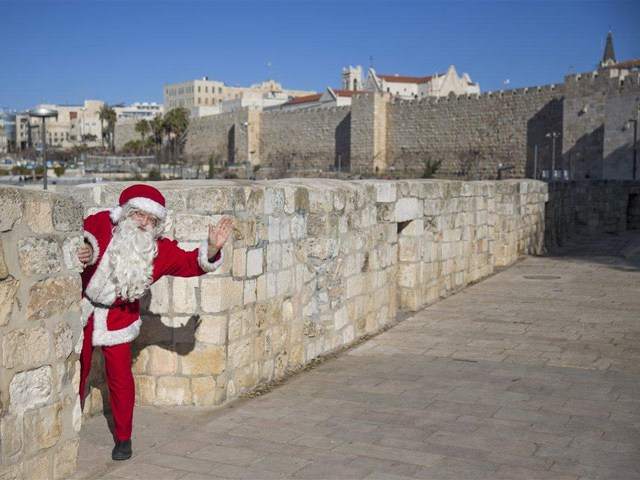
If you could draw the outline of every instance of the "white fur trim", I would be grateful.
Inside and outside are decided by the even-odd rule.
[[[215,271],[223,262],[224,258],[224,254],[223,250],[219,250],[220,257],[217,261],[213,262],[209,262],[208,253],[208,243],[205,239],[202,243],[199,248],[198,257],[198,263],[201,268],[205,271],[209,273]]]
[[[112,305],[116,299],[115,288],[115,283],[111,277],[110,258],[110,249],[108,246],[105,252],[85,290],[86,294],[95,302],[101,303],[107,305]]]
[[[84,239],[91,245],[93,252],[92,257],[88,265],[94,265],[98,258],[100,253],[100,249],[99,244],[97,239],[94,235],[89,232],[85,230],[84,233]]]
[[[95,346],[110,346],[130,342],[136,338],[139,334],[142,322],[140,318],[128,326],[122,329],[110,331],[107,327],[107,319],[109,310],[97,307],[94,310],[94,326],[92,338],[92,344]]]
[[[126,203],[135,208],[151,214],[158,218],[159,220],[164,221],[166,217],[166,208],[160,204],[148,198],[144,197],[136,197],[131,199]]]
[[[117,224],[119,222],[121,214],[122,214],[122,207],[118,206],[117,206],[110,210],[110,218],[113,224]]]

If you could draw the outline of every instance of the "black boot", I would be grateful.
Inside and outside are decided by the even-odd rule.
[[[130,459],[132,455],[132,446],[131,439],[122,441],[116,439],[116,444],[112,451],[112,459],[118,461]]]

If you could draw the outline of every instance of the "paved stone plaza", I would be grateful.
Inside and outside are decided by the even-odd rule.
[[[112,444],[106,418],[98,415],[82,425],[77,478],[202,478],[467,479],[490,478],[515,479],[635,479],[640,477],[640,231],[618,235],[586,237],[557,256],[530,257],[501,272],[413,315],[393,328],[259,396],[214,409],[137,407],[134,420],[134,457],[125,463],[110,461]]]

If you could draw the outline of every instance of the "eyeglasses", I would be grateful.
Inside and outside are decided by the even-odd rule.
[[[143,211],[136,210],[131,213],[130,217],[135,221],[140,223],[142,227],[149,225],[153,227],[157,226],[158,221],[156,217],[153,215]]]

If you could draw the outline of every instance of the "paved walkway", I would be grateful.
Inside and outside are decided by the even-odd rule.
[[[104,416],[97,417],[83,424],[78,478],[209,479],[213,478],[386,479],[640,479],[640,231],[622,236],[607,235],[587,238],[564,255],[528,259],[420,312],[377,337],[292,379],[267,394],[211,411],[182,408],[137,407],[134,422],[134,458],[124,463],[109,460],[112,445]]]

